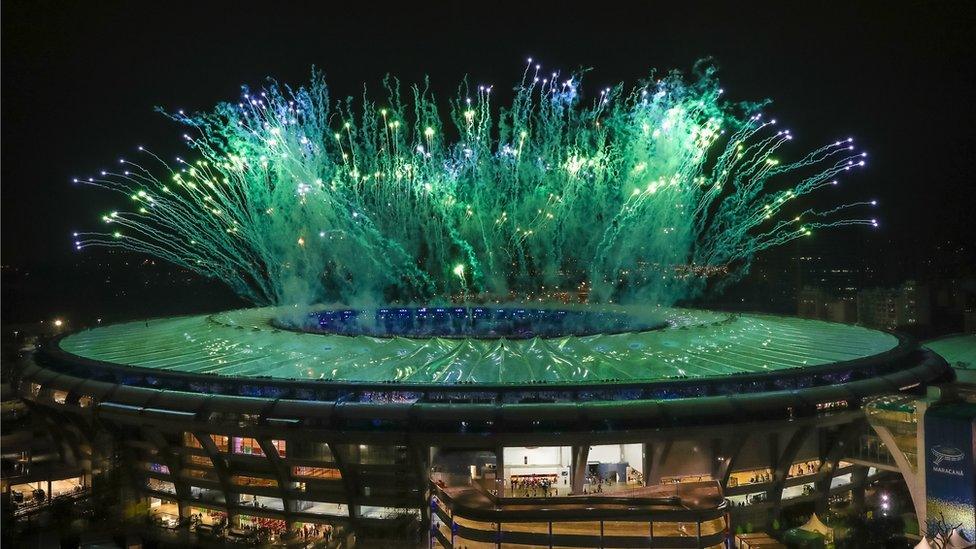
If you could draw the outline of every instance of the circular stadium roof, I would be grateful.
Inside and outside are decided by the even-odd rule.
[[[282,312],[273,307],[213,314],[138,321],[97,328],[70,335],[59,342],[63,352],[100,362],[183,373],[362,383],[514,385],[536,383],[595,384],[603,382],[651,382],[681,379],[707,379],[739,374],[768,373],[866,358],[894,349],[900,342],[894,335],[853,326],[811,320],[755,314],[742,315],[685,309],[653,309],[669,324],[664,329],[644,332],[522,339],[385,338],[301,333],[278,329],[270,322]]]

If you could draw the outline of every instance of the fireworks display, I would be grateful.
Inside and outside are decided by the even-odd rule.
[[[494,106],[491,86],[464,86],[449,105],[438,104],[422,86],[403,91],[395,80],[388,80],[385,101],[332,101],[320,73],[304,88],[294,89],[271,82],[260,92],[245,91],[239,103],[219,104],[211,113],[169,115],[188,127],[185,137],[193,155],[170,164],[140,147],[140,160],[121,159],[117,168],[79,181],[123,193],[131,207],[103,215],[106,231],[75,234],[75,247],[106,246],[152,255],[228,284],[238,294],[258,304],[451,301],[488,296],[515,297],[584,290],[591,301],[633,301],[666,305],[740,278],[757,252],[812,234],[818,228],[848,225],[877,225],[874,219],[852,217],[847,211],[874,203],[862,202],[817,210],[799,206],[797,199],[837,182],[836,177],[865,163],[848,137],[788,161],[778,155],[793,136],[753,109],[726,103],[710,68],[689,80],[675,74],[645,80],[629,91],[617,85],[584,100],[580,73],[565,78],[530,61],[508,107]]]

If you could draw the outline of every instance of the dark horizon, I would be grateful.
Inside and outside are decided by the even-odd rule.
[[[296,86],[307,81],[313,65],[323,70],[336,99],[368,90],[378,96],[382,77],[389,72],[410,83],[429,75],[432,91],[444,101],[464,77],[504,89],[519,78],[526,56],[563,71],[592,66],[587,77],[589,92],[619,82],[633,84],[651,69],[690,72],[697,59],[713,58],[730,99],[737,101],[773,100],[766,110],[797,134],[793,154],[851,134],[870,155],[868,168],[848,178],[839,191],[827,190],[812,198],[819,205],[876,199],[880,229],[857,227],[822,232],[798,248],[872,264],[888,285],[909,278],[929,276],[949,248],[964,248],[960,262],[973,257],[973,122],[974,47],[968,33],[976,21],[976,7],[970,4],[865,3],[828,10],[769,4],[746,13],[721,3],[703,3],[684,9],[659,4],[642,9],[586,6],[561,11],[536,5],[481,7],[454,4],[424,5],[399,14],[356,5],[330,11],[307,3],[272,12],[235,4],[132,5],[120,2],[62,5],[51,2],[6,2],[3,7],[3,162],[2,251],[5,319],[25,320],[55,312],[60,302],[68,312],[90,296],[114,295],[121,307],[128,296],[141,300],[152,311],[235,303],[234,298],[217,283],[192,283],[189,294],[175,281],[153,281],[132,268],[143,260],[134,255],[112,260],[112,269],[123,288],[104,289],[103,277],[92,269],[106,255],[74,252],[70,233],[95,227],[104,210],[119,202],[111,194],[70,184],[70,179],[94,172],[143,145],[168,155],[180,154],[182,128],[155,112],[153,108],[199,110],[236,98],[243,83],[258,88],[267,76]],[[165,289],[152,306],[146,301],[157,286]],[[798,252],[788,248],[764,254],[769,258]],[[23,272],[35,273],[37,282],[21,280]],[[179,295],[193,303],[173,303]]]

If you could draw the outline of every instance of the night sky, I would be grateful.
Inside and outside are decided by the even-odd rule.
[[[974,241],[974,109],[976,2],[741,3],[634,2],[614,8],[611,2],[498,4],[491,2],[409,2],[388,10],[368,6],[369,2],[266,3],[218,2],[60,2],[7,0],[2,7],[2,263],[9,268],[58,275],[37,278],[55,298],[84,295],[96,281],[76,269],[79,259],[71,244],[71,231],[97,228],[102,213],[120,202],[118,197],[70,184],[70,179],[94,173],[142,144],[169,157],[186,153],[179,141],[183,130],[153,108],[203,110],[222,100],[236,100],[242,83],[258,87],[266,76],[297,85],[307,80],[313,64],[324,71],[335,97],[361,93],[364,83],[379,95],[378,83],[387,72],[412,82],[429,74],[434,94],[446,100],[466,74],[473,83],[489,83],[504,91],[519,78],[529,55],[551,69],[593,68],[586,85],[590,90],[647,76],[649,68],[690,70],[697,58],[713,57],[728,97],[735,100],[773,99],[766,111],[797,135],[791,151],[798,155],[825,142],[853,135],[869,154],[869,168],[846,180],[842,189],[820,193],[821,205],[877,198],[880,229],[855,228],[817,236],[822,246],[854,256],[883,254],[908,277],[949,242],[971,246]],[[24,282],[3,289],[24,307]]]

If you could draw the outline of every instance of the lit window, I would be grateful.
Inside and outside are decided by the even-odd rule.
[[[228,437],[224,435],[217,435],[211,434],[210,436],[215,446],[217,447],[218,451],[224,452],[228,452]],[[203,447],[194,435],[190,432],[183,432],[183,438],[184,446],[191,448],[203,448]]]
[[[159,492],[164,492],[172,494],[176,494],[175,486],[172,482],[159,480],[155,478],[147,478],[145,484],[148,489]]]
[[[208,471],[193,469],[184,469],[182,472],[183,475],[187,477],[206,480],[217,481],[218,479],[217,475],[212,471]]]
[[[285,440],[280,440],[272,439],[271,443],[277,450],[280,457],[286,457],[286,453],[287,443]]]
[[[342,476],[338,468],[319,467],[309,467],[297,466],[292,468],[292,475],[297,478],[304,478],[330,480],[340,480]]]
[[[183,439],[184,447],[195,448],[202,448],[202,446],[195,436],[190,432],[183,432]]]
[[[241,486],[278,487],[277,480],[257,477],[236,475],[231,477],[231,482],[236,485]]]
[[[168,466],[162,464],[156,463],[146,463],[145,467],[148,471],[165,474],[170,474],[170,470],[169,470]]]
[[[233,453],[238,454],[264,456],[264,453],[258,442],[253,438],[246,437],[244,438],[238,438],[234,437],[234,448]]]
[[[190,464],[207,467],[214,467],[209,457],[203,456],[191,455],[187,456],[187,462]]]
[[[228,445],[229,437],[224,435],[218,435],[210,434],[211,438],[219,451],[224,452],[228,452]]]

